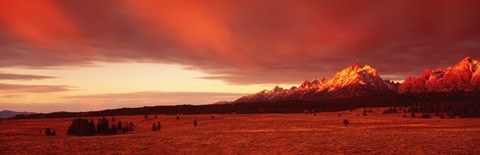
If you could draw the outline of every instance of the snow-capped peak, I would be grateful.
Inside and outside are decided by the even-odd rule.
[[[374,68],[368,65],[362,66],[355,62],[354,64],[344,69],[328,80],[324,78],[311,80],[306,79],[297,87],[292,87],[289,89],[284,89],[277,86],[270,90],[264,90],[256,94],[245,96],[237,100],[236,102],[253,102],[277,100],[296,99],[302,99],[323,97],[338,98],[350,97],[357,96],[380,93],[394,93],[398,86],[382,79]]]
[[[375,69],[368,65],[361,67],[358,63],[354,63],[353,65],[344,69],[335,75],[322,86],[321,90],[325,90],[326,89],[331,90],[336,89],[355,84],[366,85],[377,85],[384,82],[383,81],[379,76],[378,73]]]
[[[476,72],[476,71],[478,67],[478,61],[474,60],[470,57],[466,57],[460,61],[451,68],[454,70],[461,71],[465,71],[467,70],[473,73]]]
[[[443,92],[468,92],[472,91],[476,89],[480,86],[480,74],[478,70],[480,65],[478,61],[473,59],[470,57],[466,57],[451,67],[444,69],[439,68],[435,70],[425,69],[422,74],[420,78],[409,78],[403,82],[399,89],[399,93],[420,93]]]

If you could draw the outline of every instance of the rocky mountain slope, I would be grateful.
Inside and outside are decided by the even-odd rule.
[[[367,95],[386,94],[394,94],[397,90],[399,84],[387,80],[383,80],[375,69],[368,65],[363,66],[363,67],[356,63],[339,72],[329,79],[322,78],[311,80],[313,81],[306,80],[301,84],[298,87],[294,86],[289,89],[284,89],[277,86],[271,90],[264,90],[257,93],[245,96],[238,99],[233,103],[248,102],[274,101],[283,100],[295,100],[308,99],[331,98],[342,98],[363,96]]]
[[[408,77],[402,84],[399,88],[399,93],[424,93],[447,92],[469,92],[480,89],[480,64],[477,60],[467,57],[462,60],[456,64],[451,67],[445,69],[439,68],[434,70],[428,69],[425,70],[420,77]]]

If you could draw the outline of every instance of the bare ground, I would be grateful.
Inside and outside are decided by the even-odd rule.
[[[67,135],[66,131],[73,118],[14,120],[10,121],[2,120],[0,124],[0,154],[480,154],[480,119],[441,119],[435,116],[431,119],[411,118],[402,118],[405,113],[389,114],[382,114],[374,108],[374,113],[370,113],[366,116],[362,116],[362,110],[338,112],[318,113],[314,116],[313,114],[262,114],[242,115],[238,114],[230,115],[186,115],[177,120],[171,115],[159,115],[157,120],[151,115],[147,120],[143,116],[118,116],[114,118],[118,121],[135,123],[134,132],[112,136],[100,136],[80,137]],[[55,129],[58,136],[52,137],[40,135],[39,131],[48,127]],[[153,122],[161,121],[162,129],[159,133],[150,130]],[[342,124],[344,119],[348,119],[351,123],[347,128]],[[197,118],[199,125],[196,129],[192,121]]]

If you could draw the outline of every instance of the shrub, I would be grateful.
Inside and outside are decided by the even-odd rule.
[[[50,133],[52,133],[50,128],[46,128],[45,134],[48,136],[52,134]]]
[[[349,125],[349,122],[346,118],[343,122],[344,125],[347,126]]]

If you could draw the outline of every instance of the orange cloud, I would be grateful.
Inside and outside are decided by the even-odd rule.
[[[42,93],[59,92],[72,90],[67,86],[61,86],[41,85],[30,85],[10,84],[4,84],[0,83],[0,92],[3,93]]]
[[[0,80],[35,80],[48,79],[55,78],[57,77],[50,76],[34,75],[18,74],[4,73],[0,73]]]

